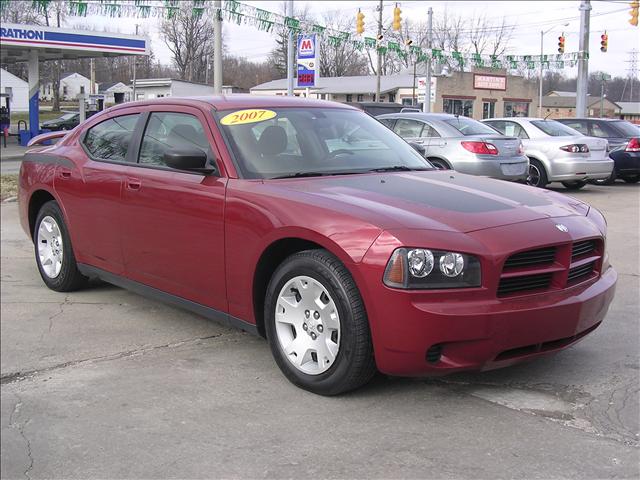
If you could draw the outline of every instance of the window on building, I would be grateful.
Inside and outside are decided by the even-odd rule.
[[[351,102],[353,101],[353,95],[351,94],[347,94],[346,97],[346,102],[350,103]]]
[[[495,103],[497,102],[483,102],[483,114],[482,118],[485,119],[495,118]]]
[[[364,95],[362,94],[358,94],[357,97],[357,102],[362,102],[364,99]]]
[[[443,112],[446,113],[468,117],[472,117],[473,113],[473,100],[469,99],[453,99],[447,98],[443,100]]]
[[[145,98],[145,94],[143,93],[136,93],[136,100],[144,100]]]
[[[504,102],[504,117],[525,117],[529,116],[529,108],[530,102]]]
[[[65,84],[63,87],[63,95],[67,95],[68,93],[68,88]]]
[[[112,118],[98,124],[88,130],[83,143],[90,155],[98,159],[119,162],[125,162],[130,140],[138,118],[140,114],[132,114]]]
[[[195,147],[205,152],[209,152],[209,144],[201,123],[195,116],[188,114],[168,112],[155,112],[150,115],[143,138],[139,155],[139,163],[146,164],[165,166],[163,158],[166,151],[175,148],[191,148]]]
[[[320,97],[322,100],[326,100],[326,93],[325,95],[324,93],[320,95]]]
[[[405,106],[412,106],[413,104],[413,98],[411,97],[404,97],[406,98],[402,98],[402,105]]]
[[[84,86],[80,86],[80,93],[83,94],[85,93],[85,88]]]
[[[390,103],[394,103],[395,101],[395,94],[390,93],[389,96],[389,101]]]

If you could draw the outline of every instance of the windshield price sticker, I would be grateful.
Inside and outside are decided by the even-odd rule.
[[[270,110],[258,109],[245,109],[247,110],[242,110],[231,113],[223,117],[220,121],[221,124],[229,126],[236,125],[254,123],[271,119],[277,116],[276,112]]]

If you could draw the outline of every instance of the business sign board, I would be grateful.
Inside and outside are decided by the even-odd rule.
[[[426,77],[417,77],[417,89],[418,93],[417,98],[418,103],[423,103],[425,98],[426,81]],[[431,103],[434,103],[436,99],[437,77],[431,76],[431,82],[430,97]]]
[[[314,87],[317,66],[316,43],[316,35],[298,35],[297,52],[298,63],[297,72],[297,83],[298,87]]]
[[[20,47],[32,49],[88,50],[92,51],[127,54],[148,54],[148,45],[145,39],[138,37],[120,34],[114,34],[89,31],[82,33],[76,31],[60,29],[52,27],[43,27],[30,25],[4,24],[0,28],[0,44],[4,47]]]
[[[507,85],[507,80],[506,76],[497,75],[481,74],[474,74],[474,89],[487,90],[497,90],[506,91]]]

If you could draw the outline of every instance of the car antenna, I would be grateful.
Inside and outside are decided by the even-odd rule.
[[[544,118],[543,120],[546,121],[551,114],[551,112],[549,112]]]

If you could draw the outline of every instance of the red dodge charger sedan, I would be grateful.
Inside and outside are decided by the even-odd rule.
[[[415,376],[497,368],[563,349],[599,327],[612,300],[617,276],[607,259],[605,219],[597,210],[578,200],[551,191],[434,169],[414,148],[367,114],[342,104],[293,98],[238,96],[183,99],[173,98],[120,105],[98,114],[66,134],[56,145],[28,151],[21,168],[19,201],[22,226],[34,242],[36,262],[45,285],[58,292],[78,289],[93,277],[171,303],[267,338],[277,365],[292,383],[326,396],[363,386],[377,370],[392,375]]]

